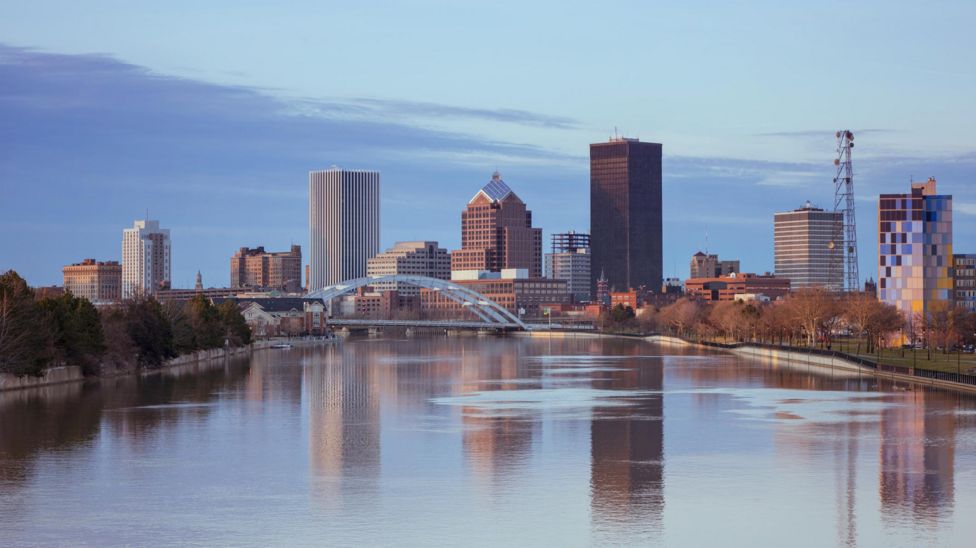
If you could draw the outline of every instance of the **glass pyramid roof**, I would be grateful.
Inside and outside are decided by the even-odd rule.
[[[479,194],[483,194],[494,202],[500,201],[513,192],[508,185],[501,179],[501,174],[497,171],[493,173],[492,178],[479,192]]]

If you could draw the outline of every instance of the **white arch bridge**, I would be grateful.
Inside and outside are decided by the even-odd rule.
[[[385,326],[464,328],[487,328],[509,330],[528,330],[533,329],[508,310],[475,291],[449,281],[422,276],[410,275],[380,275],[353,279],[310,292],[307,297],[322,299],[326,302],[353,292],[359,288],[380,283],[394,282],[429,289],[454,302],[477,317],[478,321],[450,320],[377,320],[335,319],[330,321],[333,325],[366,326]]]

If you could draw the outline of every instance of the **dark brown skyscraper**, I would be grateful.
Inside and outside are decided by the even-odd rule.
[[[620,291],[643,286],[649,289],[659,290],[662,280],[662,145],[657,143],[643,143],[636,139],[613,138],[608,143],[590,144],[591,171],[591,282],[595,292],[597,278],[604,271],[610,287]]]

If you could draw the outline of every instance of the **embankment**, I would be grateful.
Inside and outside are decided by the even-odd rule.
[[[115,371],[109,371],[100,376],[94,377],[87,377],[83,375],[81,367],[75,366],[56,367],[45,370],[44,375],[38,377],[30,376],[19,377],[8,373],[0,373],[0,392],[6,391],[41,387],[66,383],[79,382],[91,379],[110,378],[133,375],[157,373],[164,370],[170,370],[176,368],[191,368],[196,365],[229,358],[251,354],[255,351],[267,349],[279,341],[272,341],[262,340],[244,346],[232,348],[222,348],[199,351],[182,355],[165,362],[162,367],[154,369],[137,369],[133,368]]]

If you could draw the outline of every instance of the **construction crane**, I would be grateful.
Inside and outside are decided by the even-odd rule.
[[[832,253],[831,271],[834,276],[843,277],[841,289],[851,292],[860,290],[858,269],[857,238],[855,215],[854,183],[851,154],[854,136],[850,130],[836,131],[837,145],[837,158],[833,161],[837,171],[834,179],[835,189],[834,213],[840,212],[843,216],[842,223],[836,225],[834,237],[831,242],[831,249],[841,246],[841,253]]]

